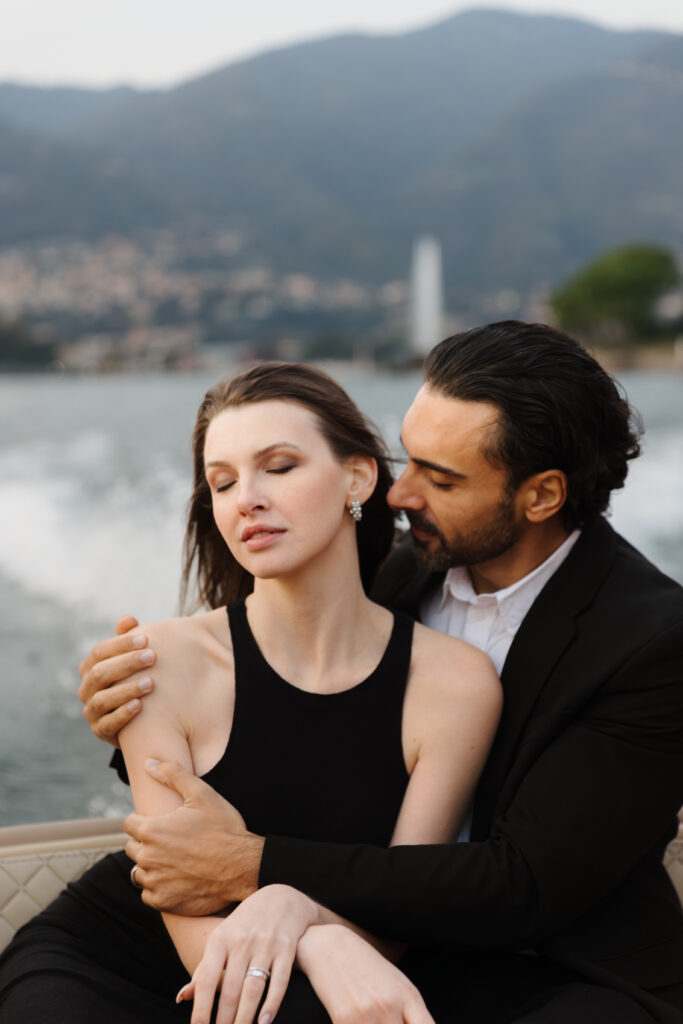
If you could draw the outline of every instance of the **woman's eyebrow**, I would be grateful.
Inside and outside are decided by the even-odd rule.
[[[282,441],[274,443],[263,448],[254,453],[254,459],[259,459],[269,454],[273,451],[282,448],[293,449],[300,453],[303,450],[293,442]],[[205,468],[223,468],[231,464],[221,459],[208,461],[205,465]]]
[[[299,446],[292,442],[286,441],[281,441],[270,445],[256,452],[254,457],[259,458],[270,453],[275,450],[282,448],[294,449],[298,452],[303,451]]]

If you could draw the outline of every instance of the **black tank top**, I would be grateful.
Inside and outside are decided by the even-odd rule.
[[[249,626],[243,600],[227,607],[234,652],[235,676],[235,704],[233,722],[227,747],[220,760],[203,779],[239,809],[252,832],[310,839],[388,845],[409,778],[404,761],[401,738],[403,702],[411,655],[413,619],[396,613],[390,639],[379,665],[364,681],[342,692],[328,694],[312,693],[298,688],[280,677],[264,659]]]

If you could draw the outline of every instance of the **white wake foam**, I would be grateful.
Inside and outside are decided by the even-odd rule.
[[[683,568],[683,432],[672,429],[658,429],[645,436],[643,455],[631,464],[625,488],[613,494],[611,521],[615,528],[665,571],[681,580]]]
[[[161,457],[144,475],[127,472],[119,463],[114,438],[95,432],[66,441],[29,442],[0,452],[0,507],[3,513],[0,534],[0,570],[30,593],[56,601],[89,619],[108,621],[127,611],[147,620],[173,614],[177,604],[183,512],[190,491],[187,473]]]

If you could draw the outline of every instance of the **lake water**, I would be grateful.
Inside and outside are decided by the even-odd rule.
[[[189,439],[197,406],[212,379],[190,376],[76,378],[0,376],[0,824],[128,812],[131,806],[127,790],[107,768],[108,750],[91,736],[76,695],[78,662],[94,641],[110,635],[116,617],[128,611],[147,621],[176,613],[184,507],[189,495],[190,466]],[[633,464],[626,487],[614,497],[612,523],[669,575],[683,582],[683,375],[624,373],[620,379],[646,423],[645,454]],[[419,374],[372,374],[345,367],[334,373],[397,449],[401,418],[420,382]]]

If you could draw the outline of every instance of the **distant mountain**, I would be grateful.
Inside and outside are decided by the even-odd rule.
[[[421,228],[440,234],[453,287],[463,292],[486,281],[493,287],[528,287],[530,282],[554,282],[601,249],[632,240],[655,240],[681,252],[683,243],[683,38],[679,37],[628,61],[616,62],[607,69],[554,85],[512,110],[488,128],[479,141],[455,159],[443,162],[390,198],[402,214],[398,229],[406,235]]]
[[[472,12],[420,31],[397,37],[344,36],[291,47],[233,65],[169,91],[144,96],[81,123],[80,134],[90,141],[134,158],[183,182],[195,180],[197,189],[211,188],[222,207],[235,201],[225,190],[225,169],[274,157],[280,165],[289,163],[340,198],[357,198],[358,192],[382,190],[472,140],[485,125],[520,99],[557,80],[587,72],[636,53],[657,34],[647,33],[616,34],[581,22],[555,18],[530,18],[507,13]]]
[[[607,244],[636,237],[680,245],[681,169],[682,37],[652,32],[615,32],[571,19],[477,10],[418,31],[391,37],[350,35],[289,47],[223,68],[171,90],[156,93],[63,91],[14,92],[0,85],[0,113],[35,132],[57,134],[90,168],[107,167],[106,155],[131,176],[130,202],[144,216],[144,193],[153,181],[157,216],[172,198],[174,212],[196,211],[233,221],[243,227],[252,251],[282,267],[381,280],[406,271],[413,236],[427,229],[437,234],[445,245],[447,278],[452,293],[552,281]]]
[[[6,121],[0,121],[0,243],[4,245],[56,236],[91,238],[113,231],[133,231],[147,225],[164,223],[171,215],[171,207],[162,201],[158,189],[146,183],[119,158],[94,154],[74,144],[50,140],[25,131]]]
[[[104,90],[83,89],[66,87],[42,87],[0,82],[0,118],[12,120],[27,129],[54,136],[58,136],[73,129],[82,121],[99,117],[103,111],[108,111],[139,95],[136,90],[126,87]]]
[[[417,175],[459,153],[486,127],[516,103],[571,75],[581,75],[632,55],[661,36],[649,33],[615,33],[569,19],[523,17],[509,13],[471,12],[415,33],[389,38],[345,36],[288,48],[225,68],[166,93],[148,96],[81,126],[81,134],[93,143],[134,160],[195,204],[247,220],[261,248],[279,262],[341,270],[382,276],[404,270],[411,239],[402,234],[397,250],[389,227],[397,214],[390,197]]]

